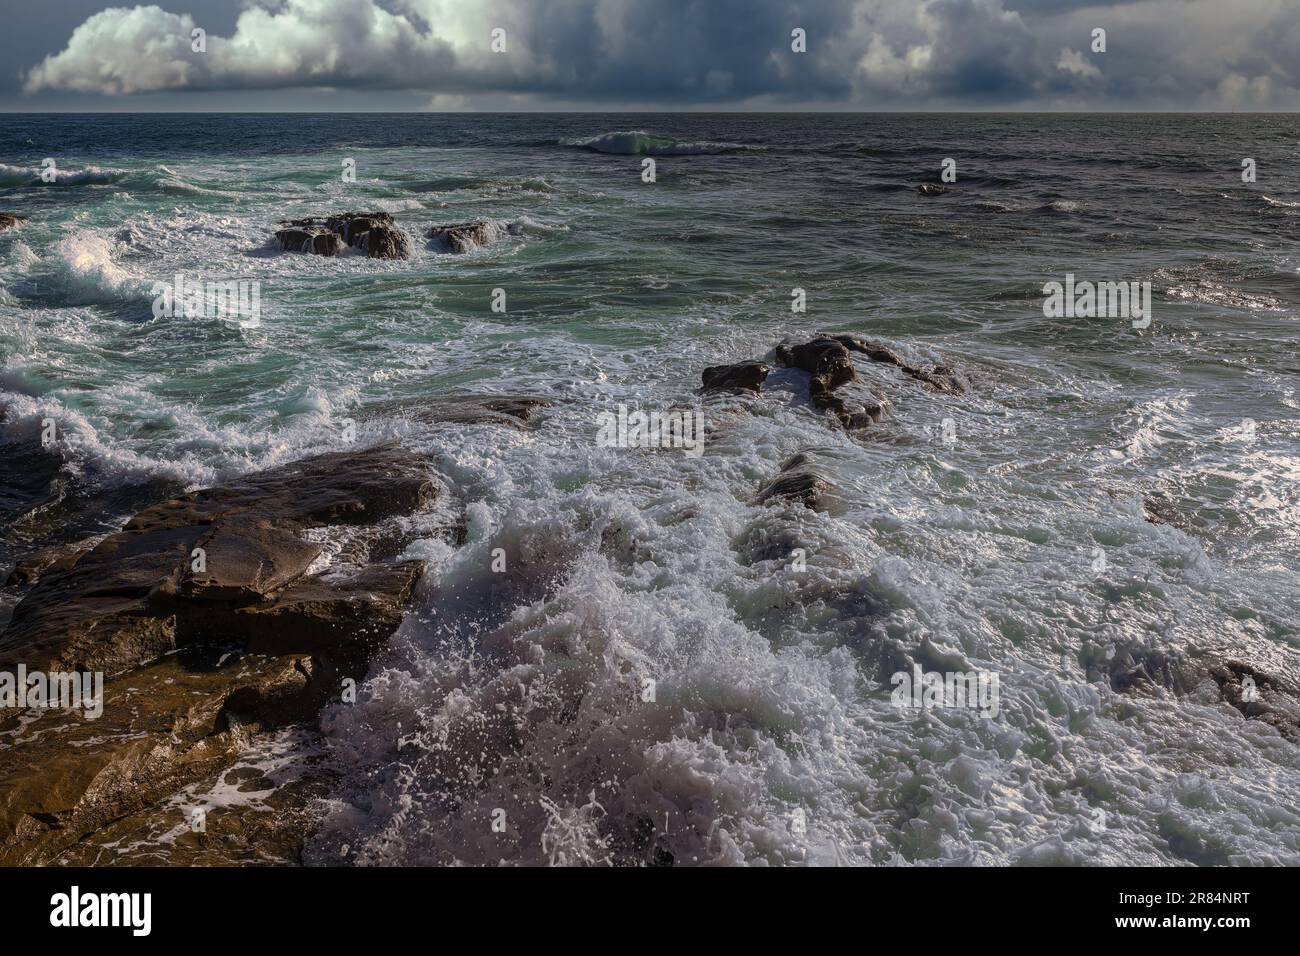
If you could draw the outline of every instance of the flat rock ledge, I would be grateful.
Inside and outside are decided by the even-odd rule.
[[[426,461],[394,444],[317,456],[158,504],[135,515],[121,531],[46,566],[27,590],[0,638],[0,671],[104,672],[102,715],[89,719],[81,710],[0,709],[0,865],[56,863],[61,852],[101,829],[233,764],[254,732],[314,722],[321,707],[341,694],[343,677],[363,678],[369,655],[395,631],[423,567],[420,561],[372,560],[372,555],[401,553],[402,517],[430,507],[440,490]],[[324,559],[324,537],[337,532],[352,543],[331,560]]]

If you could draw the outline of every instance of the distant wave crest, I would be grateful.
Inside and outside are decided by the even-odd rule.
[[[597,152],[615,155],[636,155],[659,156],[700,155],[749,150],[758,148],[738,144],[706,141],[696,142],[679,141],[668,137],[654,135],[643,131],[615,131],[588,138],[563,141],[562,145],[584,148]]]
[[[79,170],[65,170],[54,166],[54,180],[51,184],[43,181],[41,168],[16,166],[0,163],[0,187],[9,187],[46,184],[67,186],[89,184],[111,184],[121,181],[126,174],[124,170],[105,169],[91,165]]]

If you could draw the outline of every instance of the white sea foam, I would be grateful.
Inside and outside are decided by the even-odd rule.
[[[1280,737],[1211,699],[1120,695],[1094,673],[1109,643],[1116,661],[1153,653],[1141,633],[1161,628],[1169,652],[1199,644],[1208,626],[1232,647],[1265,646],[1248,625],[1216,616],[1203,594],[1233,590],[1233,577],[1184,532],[1147,523],[1141,510],[1068,506],[1015,476],[981,478],[1003,431],[961,421],[969,459],[944,463],[932,451],[866,453],[815,426],[796,405],[761,415],[713,417],[714,441],[698,464],[646,453],[593,451],[550,417],[551,431],[529,437],[460,430],[443,438],[408,432],[470,503],[466,546],[438,551],[411,616],[376,663],[356,705],[333,707],[323,721],[330,747],[349,774],[310,853],[316,862],[405,863],[939,863],[1299,861],[1277,846],[1300,832],[1300,815],[1279,816],[1263,778],[1300,776],[1300,767],[1278,768]],[[885,674],[909,660],[937,670],[989,669],[999,674],[1003,711],[995,721],[948,710],[901,713],[890,704]],[[814,433],[827,443],[828,467],[855,505],[842,517],[751,505],[752,483]],[[1107,542],[1114,586],[1142,588],[1122,627],[1104,623],[1108,601],[1087,570],[1095,535]],[[1137,441],[1153,456],[1186,417],[1178,401],[1139,411]],[[1199,784],[1188,777],[1173,752],[1196,752]],[[795,546],[809,555],[806,572],[788,569]],[[1224,837],[1224,812],[1251,821]],[[505,554],[506,571],[491,570],[496,548]],[[497,810],[505,811],[506,832],[490,827]],[[1160,589],[1138,583],[1156,572]]]
[[[116,243],[98,232],[87,230],[70,233],[54,244],[49,262],[53,267],[50,278],[55,284],[61,300],[68,305],[119,304],[130,301],[144,301],[151,298],[152,283],[134,274],[115,260]]]

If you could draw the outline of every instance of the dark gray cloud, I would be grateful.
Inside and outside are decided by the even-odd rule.
[[[76,101],[89,110],[165,101],[220,108],[261,90],[280,103],[288,90],[339,90],[343,98],[408,109],[413,97],[433,108],[539,108],[549,106],[917,108],[1199,108],[1294,109],[1300,107],[1300,6],[1292,0],[1135,0],[1089,4],[1080,0],[466,0],[241,0],[212,0],[195,16],[170,4],[99,9],[102,4],[68,0],[58,17],[14,9],[6,49],[21,50],[21,85],[29,104]],[[807,53],[792,52],[790,34],[797,27],[807,32]],[[1089,48],[1094,27],[1108,31],[1104,54]],[[207,29],[206,51],[191,50],[191,30]],[[0,90],[0,103],[14,103],[17,77]],[[494,28],[505,29],[506,52],[491,49]]]

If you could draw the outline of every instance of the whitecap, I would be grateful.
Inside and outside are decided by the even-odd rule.
[[[740,144],[707,141],[695,142],[681,141],[640,131],[615,131],[588,138],[564,141],[563,145],[586,148],[596,152],[618,155],[674,156],[681,155],[704,155],[754,149]]]

